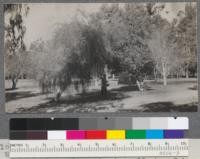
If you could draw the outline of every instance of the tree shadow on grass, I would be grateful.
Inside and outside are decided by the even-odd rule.
[[[60,111],[59,109],[64,108],[66,108],[66,112],[97,112],[100,110],[105,110],[116,107],[115,105],[114,107],[113,101],[118,100],[119,100],[130,97],[130,96],[124,94],[119,92],[111,92],[113,91],[109,92],[108,91],[107,95],[103,96],[99,93],[101,92],[92,92],[83,94],[79,94],[75,96],[60,99],[60,101],[56,101],[51,98],[49,98],[49,101],[27,109],[23,108],[19,108],[17,111],[17,113],[40,112],[46,112],[50,110],[51,109],[55,110]],[[103,102],[105,101],[109,103],[104,104]]]
[[[141,105],[142,109],[134,110],[130,109],[126,110],[120,110],[120,112],[197,112],[198,107],[198,103],[192,103],[188,104],[176,105],[172,102],[157,102],[155,103],[151,103],[143,105]]]
[[[16,89],[10,88],[6,88],[5,91],[9,91],[18,90],[20,88],[14,88]]]
[[[117,88],[112,89],[111,92],[128,92],[135,91],[139,91],[138,87],[135,85],[127,85]]]
[[[103,96],[101,95],[100,91],[96,91],[83,93],[78,94],[74,96],[70,96],[62,98],[59,102],[54,100],[53,98],[48,98],[49,100],[48,104],[49,103],[54,103],[56,105],[64,104],[68,105],[73,104],[78,104],[93,103],[102,101],[106,101],[121,100],[125,98],[131,97],[129,96],[124,94],[124,92],[134,91],[138,91],[138,90],[137,86],[125,86],[115,89],[113,89],[107,92],[107,94]]]
[[[196,103],[191,103],[179,105],[176,105],[172,102],[159,102],[155,103],[152,103],[140,106],[144,108],[143,112],[196,112],[198,107],[198,104]]]
[[[110,91],[111,92],[107,92],[107,94],[103,96],[99,93],[101,92],[91,92],[87,93],[79,94],[75,96],[68,97],[67,99],[62,99],[57,103],[62,104],[81,104],[90,103],[94,103],[102,101],[108,101],[119,100],[130,97],[126,95],[125,95],[122,93],[118,92],[114,92]]]
[[[22,108],[16,109],[18,110],[14,113],[39,113],[37,112],[44,113],[61,113],[65,112],[70,113],[86,113],[91,112],[89,113],[95,112],[93,113],[101,111],[105,112],[109,112],[109,110],[113,108],[113,110],[116,106],[113,105],[113,103],[97,105],[93,103],[94,104],[86,104],[68,105],[69,106],[63,105],[58,105],[58,103],[55,107],[55,104],[52,108],[52,103],[49,103],[44,105],[42,104],[38,107],[39,106],[35,107],[37,106],[28,109]]]
[[[79,113],[90,112],[95,112],[93,113],[101,111],[105,112],[111,110],[109,109],[113,109],[117,107],[111,102],[110,103],[102,104],[100,105],[95,103],[86,105],[81,105],[83,104],[72,106],[69,108],[67,110],[68,113],[77,113],[75,112]]]
[[[41,95],[41,93],[33,93],[30,91],[21,91],[19,92],[6,92],[5,94],[6,98],[6,102],[7,102],[20,99],[24,98],[33,97]]]
[[[46,98],[49,102],[42,103],[36,106],[34,106],[30,108],[19,108],[16,113],[20,113],[49,112],[90,112],[107,111],[115,109],[119,109],[123,107],[123,106],[117,103],[118,100],[121,100],[126,98],[130,98],[130,96],[125,92],[131,92],[138,91],[138,87],[135,85],[127,85],[119,88],[116,88],[108,91],[107,95],[103,96],[100,93],[100,91],[96,91],[79,94],[78,94],[74,96],[66,96],[61,98],[60,101],[54,101],[56,100],[52,97]],[[147,90],[151,90],[149,86]]]
[[[136,85],[125,85],[127,86],[123,86],[119,88],[113,89],[110,91],[119,92],[126,92],[139,91],[138,86]],[[155,90],[153,89],[149,86],[146,84],[144,86],[144,90],[146,91]]]

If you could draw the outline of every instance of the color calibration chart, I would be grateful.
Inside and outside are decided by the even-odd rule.
[[[38,118],[31,118],[27,119],[17,118],[10,120],[10,157],[14,158],[17,157],[139,157],[174,156],[178,157],[183,156],[183,157],[188,156],[188,144],[187,133],[189,129],[189,122],[187,117],[180,117],[176,118],[172,117],[136,117],[132,118],[128,117],[120,117],[116,118],[111,118]]]

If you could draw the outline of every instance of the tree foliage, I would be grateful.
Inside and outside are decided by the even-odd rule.
[[[191,4],[187,4],[185,7],[185,15],[180,21],[180,22],[177,27],[177,52],[178,52],[181,63],[181,66],[185,69],[185,73],[187,78],[189,77],[189,68],[197,68],[197,35],[197,21],[196,6],[194,6]]]
[[[4,5],[4,12],[6,16],[5,19],[5,50],[6,72],[6,76],[12,79],[12,88],[15,89],[18,78],[24,74],[25,72],[25,66],[27,65],[26,61],[27,57],[26,47],[23,40],[25,33],[26,29],[24,25],[23,24],[23,16],[27,15],[29,9],[27,5],[19,4],[8,4]]]
[[[168,23],[169,26],[166,26],[157,30],[154,30],[150,39],[148,43],[151,51],[151,57],[155,64],[155,67],[163,77],[163,84],[166,85],[167,85],[167,77],[170,73],[171,72],[174,65],[175,65],[176,59],[175,48],[175,44],[173,40],[172,31],[171,27]]]
[[[180,71],[181,65],[193,63],[196,57],[196,29],[195,27],[196,13],[190,5],[187,5],[185,9],[185,15],[178,20],[173,20],[173,22],[169,22],[160,15],[165,7],[165,3],[159,4],[155,3],[141,4],[129,4],[104,4],[95,14],[90,14],[80,11],[74,19],[68,23],[59,24],[52,38],[45,42],[40,40],[32,43],[30,50],[32,65],[34,77],[42,83],[48,83],[52,86],[58,88],[61,93],[65,91],[70,85],[81,85],[84,91],[93,79],[101,79],[104,88],[108,86],[105,80],[106,67],[111,74],[119,75],[124,72],[135,76],[138,80],[141,76],[144,80],[145,76],[152,75],[156,71],[159,75],[163,77],[163,84],[167,86],[167,77]],[[182,50],[184,45],[187,51]],[[180,56],[182,58],[180,63]]]

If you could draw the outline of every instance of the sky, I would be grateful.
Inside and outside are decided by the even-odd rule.
[[[27,45],[30,45],[31,42],[36,40],[40,38],[44,40],[51,38],[54,28],[55,30],[56,24],[63,23],[69,23],[72,18],[77,14],[77,10],[80,9],[85,11],[89,13],[96,12],[97,12],[101,5],[102,4],[89,3],[91,4],[78,4],[72,3],[74,4],[67,3],[69,4],[33,4],[29,5],[30,9],[29,13],[27,17],[24,21],[24,23],[27,29],[24,41],[27,42]]]
[[[24,26],[25,24],[27,30],[25,35],[24,40],[27,46],[29,47],[31,43],[32,42],[39,39],[47,40],[51,38],[53,34],[53,30],[55,29],[56,25],[56,24],[63,23],[69,23],[71,19],[73,19],[77,13],[77,10],[82,10],[88,13],[94,13],[98,11],[102,4],[100,3],[54,3],[56,4],[50,3],[41,3],[39,4],[35,3],[33,4],[28,4],[30,9],[28,15],[24,20]],[[185,3],[181,2],[183,3],[166,3],[166,6],[164,10],[161,14],[161,15],[169,21],[172,21],[175,17],[176,19],[177,13],[181,10],[185,11],[184,10]]]

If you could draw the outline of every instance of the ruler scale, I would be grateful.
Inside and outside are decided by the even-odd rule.
[[[130,156],[138,157],[142,157],[142,156],[146,157],[167,156],[171,157],[172,156],[180,157],[181,156],[188,156],[188,139],[164,140],[143,140],[92,140],[88,141],[78,140],[72,140],[68,141],[58,140],[11,140],[10,143],[10,157],[14,158],[17,157],[132,157]]]
[[[188,145],[187,132],[189,128],[189,122],[187,117],[180,117],[176,118],[170,117],[155,117],[145,118],[137,117],[131,118],[127,117],[121,118],[117,118],[113,117],[113,118],[39,118],[22,118],[24,119],[14,118],[10,120],[10,158],[26,158],[30,157],[41,158],[66,157],[71,158],[78,157],[87,158],[91,157],[95,158],[120,157],[142,157],[146,158],[153,157],[159,158],[160,157],[188,157]]]

